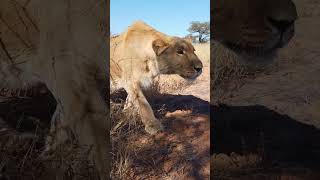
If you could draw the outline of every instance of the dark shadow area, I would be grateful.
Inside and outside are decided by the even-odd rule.
[[[209,102],[206,101],[192,95],[180,95],[164,94],[160,94],[160,93],[155,95],[153,94],[146,94],[148,101],[154,110],[158,110],[162,108],[166,109],[166,111],[173,112],[177,110],[192,110],[193,115],[194,114],[205,114],[209,115],[210,111],[210,106]],[[126,99],[127,94],[125,90],[121,88],[121,90],[116,91],[110,95],[110,99],[112,102],[119,103],[124,102]]]
[[[47,128],[47,130],[50,126],[51,118],[55,110],[57,104],[55,99],[51,93],[48,90],[42,93],[39,93],[39,86],[34,86],[36,87],[32,87],[33,92],[32,95],[25,97],[10,97],[4,101],[0,101],[0,117],[11,127],[20,132],[34,132],[37,127],[42,129]]]
[[[268,162],[274,165],[278,164],[293,167],[313,168],[320,169],[320,145],[319,141],[320,137],[320,130],[310,125],[303,124],[294,119],[290,118],[289,116],[280,114],[263,106],[234,106],[220,105],[211,107],[211,123],[210,127],[211,131],[211,154],[221,153],[228,154],[235,152],[243,155],[251,153],[258,153]]]
[[[165,94],[161,94],[157,96],[149,99],[150,104],[156,109],[163,108],[170,112],[173,112],[177,110],[192,110],[192,114],[204,114],[209,115],[210,111],[210,106],[209,102],[206,101],[192,95],[179,95]]]
[[[110,101],[116,103],[120,103],[125,101],[127,96],[127,94],[125,90],[124,89],[120,89],[110,94]]]
[[[165,94],[161,94],[157,96],[149,99],[149,101],[153,108],[157,112],[158,109],[165,109],[164,113],[165,112],[174,112],[178,110],[186,111],[187,110],[191,111],[190,115],[186,115],[183,117],[176,116],[176,117],[165,118],[164,124],[167,129],[167,133],[171,133],[174,135],[177,142],[183,143],[186,148],[176,156],[181,157],[173,164],[172,169],[174,170],[175,168],[186,166],[190,166],[188,170],[190,174],[190,177],[197,179],[206,179],[199,170],[204,168],[206,160],[209,160],[210,156],[210,148],[205,141],[209,141],[209,120],[202,122],[193,122],[190,120],[200,116],[207,116],[209,119],[210,107],[209,102],[203,100],[194,96],[190,95],[179,95]],[[162,118],[164,114],[156,113]],[[171,160],[172,156],[168,156],[170,157],[166,160]],[[204,138],[207,134],[208,138]],[[198,139],[199,142],[195,143]]]
[[[183,163],[191,165],[192,168],[188,169],[191,176],[196,179],[204,179],[204,178],[199,171],[204,164],[203,160],[209,158],[209,147],[202,149],[199,153],[199,149],[193,144],[189,142],[193,139],[200,139],[204,135],[205,131],[208,131],[205,126],[209,125],[209,122],[204,122],[194,123],[188,122],[188,117],[183,118],[179,119],[175,117],[173,118],[168,118],[164,123],[165,126],[170,129],[168,133],[172,133],[176,136],[177,142],[183,142],[186,147],[186,149],[178,155],[176,156],[180,156],[180,159],[176,161],[172,168],[182,167]],[[173,112],[177,110],[190,110],[192,115],[209,115],[210,111],[210,106],[208,102],[194,96],[190,95],[180,95],[162,94],[160,95],[149,99],[150,103],[155,110],[163,108],[167,112]],[[193,131],[188,132],[188,129],[193,129]],[[192,160],[185,161],[189,159]]]

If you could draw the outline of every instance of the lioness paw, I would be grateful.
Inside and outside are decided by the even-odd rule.
[[[153,135],[163,130],[164,130],[164,128],[162,124],[157,120],[155,121],[151,124],[145,125],[145,131],[151,135]]]
[[[126,102],[123,109],[124,111],[131,110],[135,107],[134,106],[132,102]]]

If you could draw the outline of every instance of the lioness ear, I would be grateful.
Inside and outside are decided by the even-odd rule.
[[[157,39],[152,42],[152,47],[157,56],[158,56],[166,50],[169,46],[168,44],[161,39]]]

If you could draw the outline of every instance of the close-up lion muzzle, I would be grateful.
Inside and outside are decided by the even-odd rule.
[[[273,34],[275,34],[277,41],[276,46],[275,44],[274,49],[279,48],[281,48],[288,44],[289,40],[290,41],[294,34],[294,23],[296,19],[296,15],[295,14],[292,18],[280,19],[278,17],[278,19],[270,17],[267,17],[266,24],[268,24],[272,30]]]
[[[253,0],[234,0],[231,5],[230,2],[216,2],[213,12],[217,12],[213,14],[213,39],[231,50],[244,59],[248,61],[272,60],[279,49],[287,45],[294,35],[295,23],[297,19],[297,11],[295,5],[290,0],[279,1],[279,6],[275,7],[272,4],[276,2],[272,0],[265,2],[257,3]],[[243,9],[236,7],[242,7],[241,4],[248,4],[247,6],[243,6]],[[248,11],[251,9],[255,9],[258,11]],[[282,7],[287,7],[285,12]],[[248,13],[243,13],[244,11]]]
[[[197,61],[196,59],[194,63],[193,61],[193,66],[192,64],[193,69],[180,74],[180,76],[184,78],[185,79],[190,80],[194,80],[202,74],[203,65],[201,61],[198,58]]]

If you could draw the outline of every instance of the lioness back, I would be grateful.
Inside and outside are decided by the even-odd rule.
[[[151,47],[153,39],[159,38],[163,38],[167,39],[166,35],[157,31],[143,22],[139,21],[133,24],[124,32],[118,36],[111,38],[110,45],[110,73],[112,84],[111,88],[114,90],[119,88],[124,87],[126,82],[131,79],[140,80],[144,81],[146,86],[151,86],[151,78],[159,74],[157,68],[157,64],[154,52]]]

